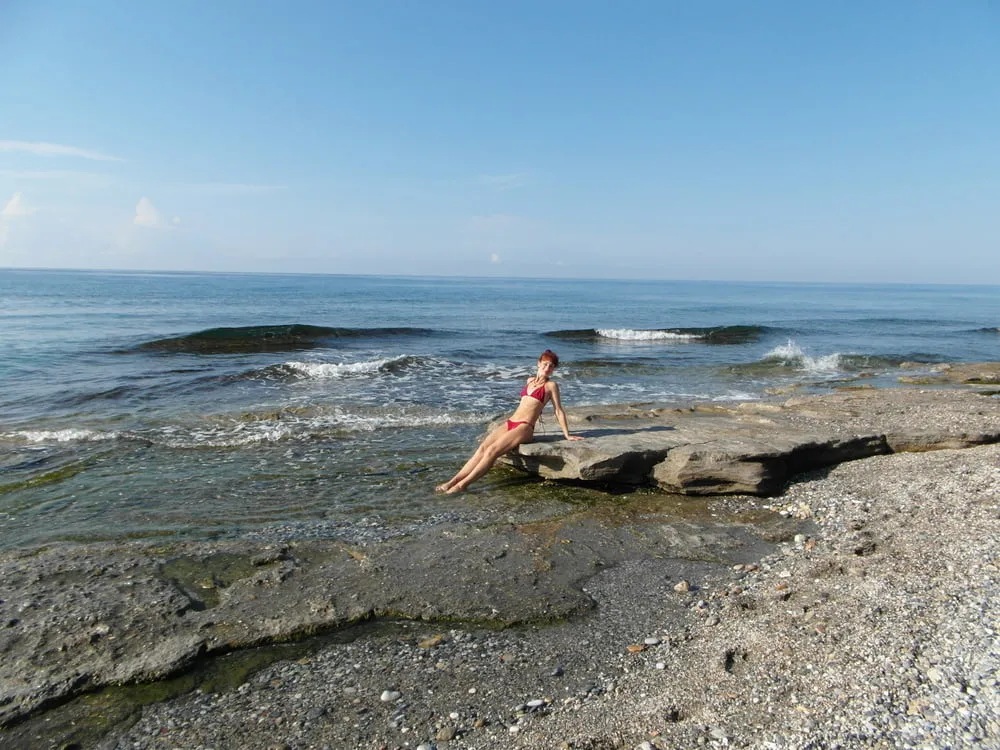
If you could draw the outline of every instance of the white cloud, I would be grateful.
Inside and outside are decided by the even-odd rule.
[[[63,145],[40,142],[34,142],[7,140],[0,140],[0,152],[26,152],[45,157],[74,157],[100,161],[123,161],[121,158],[86,149]]]
[[[501,262],[500,256],[496,253],[492,253],[490,257],[491,263],[494,264],[500,264]]]
[[[36,210],[25,203],[20,192],[16,192],[6,203],[0,214],[0,247],[5,246],[9,237],[11,223],[15,220],[30,215]]]
[[[0,218],[7,220],[17,217],[25,216],[35,212],[36,210],[24,203],[21,192],[16,192],[6,204],[0,214]]]
[[[500,190],[510,190],[522,187],[528,184],[530,175],[526,172],[513,173],[493,175],[482,175],[478,178],[480,183],[486,186]]]
[[[110,186],[116,182],[117,178],[110,175],[91,172],[64,170],[18,170],[0,169],[0,177],[10,178],[19,182],[28,181],[36,182],[41,181],[55,183],[62,183],[69,187],[88,188],[104,188]]]
[[[171,224],[166,221],[148,198],[143,195],[137,203],[133,220],[133,224],[137,226],[156,229],[171,229]],[[173,224],[179,224],[180,218],[175,216],[172,221]]]

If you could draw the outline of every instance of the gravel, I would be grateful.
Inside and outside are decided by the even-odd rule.
[[[369,634],[352,642],[329,645],[301,659],[272,664],[232,691],[194,694],[147,706],[133,726],[116,729],[99,744],[102,749],[220,748],[556,748],[585,750],[691,748],[1000,748],[1000,586],[1000,446],[969,449],[883,456],[848,463],[797,482],[777,499],[733,498],[732,503],[810,520],[809,529],[754,565],[707,566],[704,580],[672,581],[656,560],[628,561],[595,574],[583,588],[599,604],[592,615],[567,622],[499,631],[459,629],[426,622],[403,622],[394,632]]]

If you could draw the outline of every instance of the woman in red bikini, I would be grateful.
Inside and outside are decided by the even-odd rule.
[[[520,402],[512,416],[483,440],[473,455],[455,476],[448,481],[436,487],[436,491],[451,494],[463,491],[475,480],[486,474],[498,457],[531,440],[533,436],[535,426],[547,402],[551,401],[559,424],[567,440],[582,440],[581,436],[570,436],[565,415],[560,402],[558,385],[549,379],[558,364],[558,356],[550,350],[545,350],[538,360],[536,375],[528,380],[520,395]]]

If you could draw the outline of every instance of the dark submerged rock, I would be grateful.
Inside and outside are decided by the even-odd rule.
[[[137,348],[141,351],[179,352],[203,354],[245,353],[299,350],[313,348],[343,338],[349,338],[412,335],[427,335],[432,331],[416,328],[384,328],[362,329],[326,327],[300,324],[274,325],[214,328],[180,336],[159,339],[141,344]]]

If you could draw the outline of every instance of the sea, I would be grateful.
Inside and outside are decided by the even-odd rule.
[[[1000,286],[983,286],[467,278],[375,276],[0,270],[0,549],[119,540],[338,537],[369,527],[402,531],[437,517],[501,518],[530,497],[518,489],[539,481],[496,470],[463,495],[443,497],[432,492],[469,456],[487,423],[510,412],[541,351],[552,348],[562,360],[556,375],[565,407],[626,403],[668,406],[773,398],[782,391],[821,392],[844,386],[897,386],[899,377],[932,373],[942,362],[1000,360]],[[538,432],[560,432],[549,407]]]

